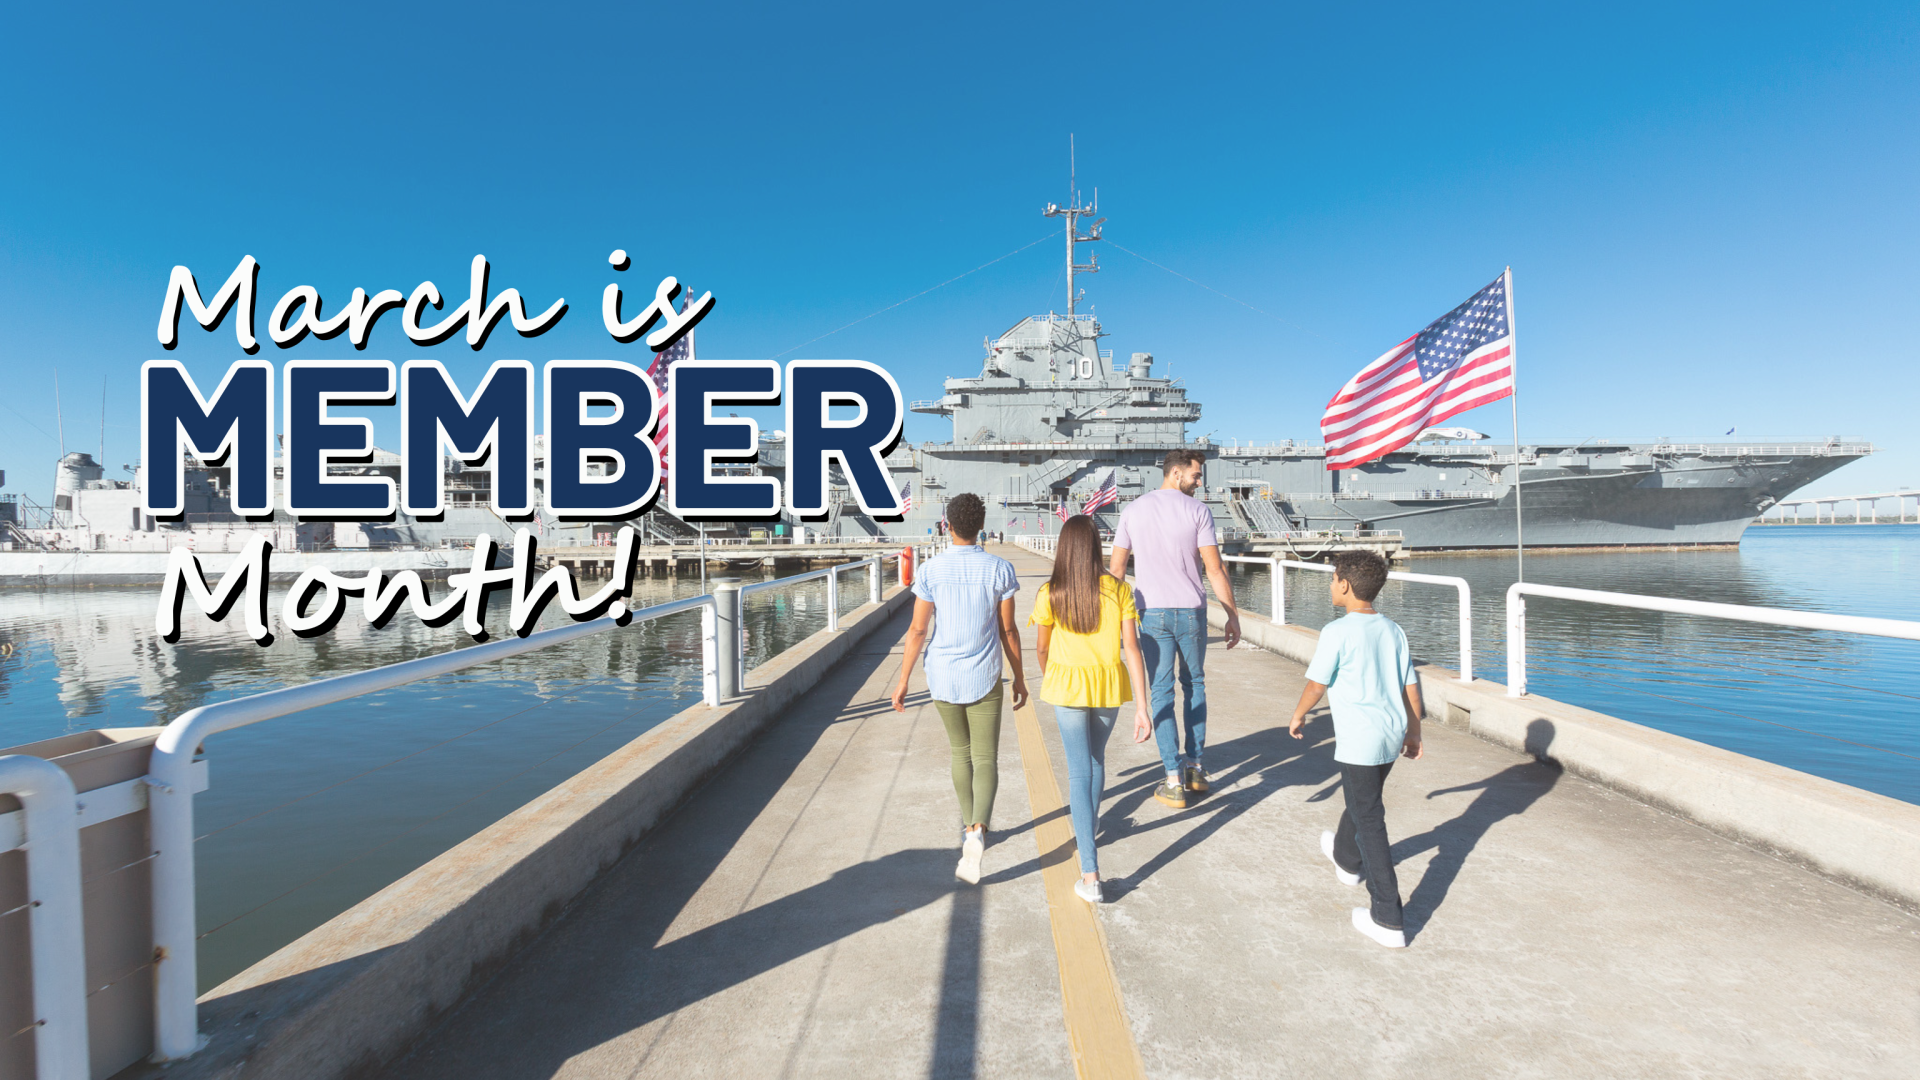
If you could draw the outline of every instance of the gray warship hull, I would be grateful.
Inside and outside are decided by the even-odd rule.
[[[1518,542],[1516,496],[1522,505],[1526,543],[1533,547],[1588,548],[1734,546],[1759,513],[1810,482],[1872,451],[1868,445],[1837,443],[1781,445],[1655,443],[1572,446],[1426,446],[1392,454],[1358,469],[1328,472],[1320,447],[1225,447],[1201,443],[919,444],[894,454],[895,478],[929,494],[899,526],[872,522],[873,532],[895,527],[914,535],[936,526],[944,497],[970,490],[989,499],[989,528],[1015,533],[1057,531],[1056,506],[1075,512],[1110,474],[1115,478],[1119,502],[1095,514],[1109,527],[1126,501],[1160,485],[1159,461],[1166,450],[1185,445],[1208,455],[1199,497],[1213,510],[1219,532],[1230,542],[1359,530],[1399,535],[1409,551],[1510,549]]]

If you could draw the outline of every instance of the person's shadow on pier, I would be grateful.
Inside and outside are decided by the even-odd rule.
[[[1328,720],[1323,708],[1310,717],[1308,740],[1292,740],[1284,725],[1265,727],[1207,748],[1212,791],[1204,796],[1189,796],[1189,807],[1140,823],[1133,814],[1149,802],[1162,776],[1158,761],[1123,771],[1119,783],[1110,784],[1106,794],[1112,801],[1100,812],[1099,845],[1168,828],[1185,829],[1131,873],[1106,879],[1109,900],[1118,900],[1188,851],[1193,850],[1257,804],[1289,787],[1313,787],[1339,775],[1330,744],[1313,727]],[[1242,787],[1239,782],[1257,776],[1257,783]]]
[[[1477,790],[1481,792],[1459,815],[1427,831],[1392,843],[1393,862],[1397,865],[1430,848],[1436,852],[1404,907],[1405,926],[1410,940],[1418,935],[1442,904],[1470,854],[1491,828],[1501,821],[1522,814],[1556,785],[1562,773],[1561,766],[1543,757],[1555,734],[1552,723],[1538,718],[1529,724],[1524,747],[1537,758],[1509,767],[1478,782],[1431,791],[1426,798]]]
[[[899,661],[889,651],[867,648],[851,654],[782,719],[763,733],[582,893],[533,948],[522,949],[384,1075],[411,1079],[467,1077],[535,1078],[552,1076],[575,1057],[623,1043],[604,1063],[643,1074],[658,1042],[688,1008],[868,930],[952,897],[931,1068],[939,1076],[972,1076],[976,1066],[981,928],[981,898],[953,878],[954,849],[909,848],[862,859],[792,892],[770,881],[764,901],[760,882],[735,882],[739,910],[724,911],[696,903],[697,894],[738,859],[756,821],[793,812],[776,802],[815,749],[839,743],[846,754],[853,742],[841,729],[867,723],[898,724],[888,700],[860,698],[862,687],[877,668]],[[800,782],[789,794],[837,799],[830,767]],[[742,862],[760,861],[759,875],[769,874],[781,838],[762,834],[776,849],[750,851]],[[813,1022],[820,984],[802,1019],[802,1034]],[[876,640],[896,640],[905,629],[902,625],[878,632]],[[740,1017],[733,1021],[751,1026],[768,1018]],[[772,1061],[766,1074],[782,1074],[780,1062]],[[787,1053],[797,1053],[805,1039],[795,1038]]]

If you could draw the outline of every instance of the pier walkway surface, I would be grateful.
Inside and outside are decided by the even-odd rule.
[[[1002,732],[1000,789],[982,885],[956,881],[958,825],[944,732],[919,679],[905,715],[889,709],[907,619],[898,616],[590,889],[559,921],[387,1072],[392,1077],[1061,1077],[1086,1076],[1220,1077],[1289,1076],[1913,1076],[1920,1067],[1920,918],[1598,785],[1437,724],[1427,724],[1427,758],[1398,766],[1386,790],[1412,947],[1390,952],[1360,937],[1347,921],[1363,890],[1339,885],[1317,845],[1342,805],[1324,711],[1296,743],[1283,726],[1303,681],[1300,665],[1248,646],[1208,651],[1210,794],[1175,812],[1152,800],[1158,757],[1120,725],[1110,746],[1100,853],[1112,903],[1096,911],[1072,896],[1072,839],[1061,802],[1065,764],[1047,705],[1009,713]],[[1045,560],[1002,546],[1021,574],[1021,619],[1049,568]]]

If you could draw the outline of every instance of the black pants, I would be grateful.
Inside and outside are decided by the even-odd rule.
[[[1362,877],[1371,895],[1371,915],[1376,924],[1389,929],[1403,929],[1402,906],[1385,823],[1382,796],[1383,786],[1393,764],[1373,766],[1340,763],[1346,806],[1335,834],[1334,859],[1341,868]]]

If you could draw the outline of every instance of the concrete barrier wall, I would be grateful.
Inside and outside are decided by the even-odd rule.
[[[1556,763],[1571,772],[1687,818],[1716,833],[1779,855],[1911,910],[1920,911],[1920,806],[1753,758],[1607,715],[1539,696],[1509,697],[1503,684],[1482,680],[1460,684],[1456,672],[1432,664],[1418,667],[1428,718],[1494,743]],[[1244,640],[1305,665],[1310,660],[1319,632],[1240,612]],[[1208,614],[1214,627],[1224,626],[1225,610],[1213,603]],[[1285,722],[1294,702],[1276,703],[1276,722]]]
[[[748,695],[717,707],[692,706],[462,843],[203,996],[202,1029],[211,1039],[207,1050],[164,1071],[169,1080],[206,1077],[295,1077],[311,1080],[366,1074],[405,1052],[427,1029],[557,917],[589,884],[863,640],[909,606],[911,593],[895,586],[880,605],[866,605],[843,617],[841,633],[822,631],[748,673]]]

